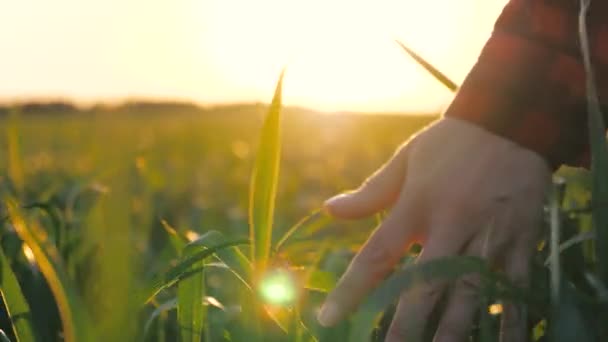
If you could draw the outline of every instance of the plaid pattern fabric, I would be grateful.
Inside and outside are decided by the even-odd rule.
[[[582,61],[578,36],[578,22],[579,0],[511,0],[504,9],[496,23],[493,34],[486,44],[476,64],[470,72],[444,115],[467,120],[542,154],[555,169],[562,164],[587,166],[589,161],[584,67]],[[591,56],[595,71],[598,91],[605,115],[608,102],[608,0],[593,0],[587,20],[591,47]]]

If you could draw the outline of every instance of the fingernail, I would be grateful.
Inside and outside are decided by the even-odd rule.
[[[344,193],[332,197],[325,201],[324,204],[325,207],[331,206],[349,196],[349,194],[344,194]]]
[[[329,327],[336,324],[339,319],[340,310],[337,304],[330,302],[323,304],[323,305],[318,314],[317,319],[320,324],[325,327]]]

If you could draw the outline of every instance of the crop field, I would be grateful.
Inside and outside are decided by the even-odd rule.
[[[440,260],[429,268],[411,268],[413,276],[391,280],[350,320],[332,329],[321,328],[315,321],[316,309],[381,216],[355,222],[335,222],[318,210],[325,198],[355,187],[388,158],[399,144],[436,117],[387,115],[321,114],[301,109],[247,105],[200,109],[182,105],[132,104],[116,108],[67,113],[11,110],[1,120],[0,190],[3,198],[2,221],[1,287],[4,303],[0,325],[8,341],[140,341],[381,341],[391,314],[390,306],[398,292],[419,277],[454,277],[480,267],[470,259]],[[582,329],[591,341],[605,333],[600,317],[589,313],[604,308],[605,288],[589,276],[595,260],[590,224],[590,174],[567,169],[559,171],[567,186],[556,186],[563,204],[558,209],[562,243],[562,304],[552,305],[548,295],[551,268],[542,264],[549,254],[548,238],[539,247],[533,288],[525,295],[501,285],[499,277],[488,276],[497,283],[488,292],[472,335],[473,340],[490,341],[496,340],[501,297],[530,302],[530,336],[535,340],[547,339],[553,319],[568,322],[559,326],[571,335]],[[255,192],[276,181],[276,200],[265,203]],[[281,118],[281,132],[272,130],[273,117]],[[264,217],[270,202],[276,203],[274,211]],[[279,158],[278,168],[272,168],[272,156]]]
[[[581,0],[578,30],[586,90],[587,115],[590,170],[563,167],[555,171],[543,208],[542,233],[533,255],[529,286],[518,287],[497,264],[471,255],[447,256],[425,261],[418,257],[425,246],[417,244],[405,251],[398,264],[344,320],[331,328],[321,326],[316,319],[322,304],[374,228],[387,216],[384,211],[358,221],[339,221],[322,210],[324,199],[355,188],[390,158],[399,145],[440,116],[379,113],[322,113],[282,104],[283,72],[268,103],[231,104],[202,107],[180,102],[128,102],[118,105],[100,104],[87,109],[59,101],[0,104],[0,342],[132,342],[384,342],[400,293],[438,283],[452,285],[463,276],[480,275],[475,315],[467,342],[501,341],[501,320],[505,310],[525,322],[529,342],[608,341],[608,149],[604,114],[597,93],[586,22],[590,1]],[[441,101],[412,69],[399,69],[377,48],[363,43],[397,24],[410,23],[414,45],[448,68],[448,75],[460,76],[468,65],[450,50],[470,51],[475,43],[456,40],[460,34],[472,39],[477,32],[436,16],[442,12],[454,17],[457,7],[468,23],[481,23],[463,3],[430,4],[428,21],[421,2],[411,2],[401,9],[386,7],[385,17],[374,13],[381,5],[359,7],[360,16],[349,17],[342,6],[286,7],[288,16],[279,15],[282,5],[270,10],[244,2],[238,6],[191,2],[203,7],[154,8],[128,5],[101,11],[107,5],[100,1],[98,9],[79,12],[75,1],[53,10],[15,6],[5,18],[9,28],[25,25],[5,42],[10,70],[22,83],[6,81],[7,98],[35,97],[43,89],[64,89],[58,94],[97,94],[156,94],[178,91],[177,98],[226,99],[258,98],[266,65],[272,65],[301,48],[310,56],[302,59],[299,98],[315,103],[335,103],[362,110],[376,101],[349,82],[372,87],[379,108],[392,108],[402,96],[415,109]],[[403,43],[396,41],[408,58],[454,94],[460,86]],[[447,286],[424,326],[423,342],[432,341],[452,287]],[[327,74],[336,70],[343,83],[332,83]],[[489,18],[479,2],[479,17]],[[384,72],[391,82],[376,77]],[[393,86],[402,93],[385,92]],[[470,189],[471,199],[479,189]]]
[[[147,305],[135,295],[155,276],[165,271],[181,252],[163,226],[163,222],[186,240],[213,230],[233,238],[248,236],[248,203],[249,181],[266,106],[251,105],[220,108],[202,111],[189,108],[153,106],[142,108],[132,106],[110,111],[66,113],[27,113],[5,116],[1,122],[0,145],[2,149],[0,185],[3,197],[14,200],[28,225],[42,234],[40,243],[55,245],[49,256],[60,270],[60,274],[81,307],[78,314],[85,316],[100,340],[128,340],[144,338],[144,326],[155,306],[176,297],[174,289],[167,290]],[[324,115],[297,109],[287,109],[284,113],[282,158],[274,230],[277,239],[297,221],[320,207],[324,199],[343,190],[353,188],[390,156],[398,144],[433,118],[423,117],[345,115]],[[49,291],[48,277],[20,241],[11,224],[5,219],[3,227],[4,260],[12,265],[31,313],[28,317],[36,339],[42,341],[62,340],[63,328],[54,297]],[[301,267],[316,261],[331,240],[331,250],[348,252],[364,239],[374,226],[374,219],[363,222],[334,223],[327,220],[317,223],[318,239],[301,244],[284,261]],[[230,313],[237,309],[239,298],[230,295],[239,281],[219,270],[210,272],[208,294],[216,298]],[[152,320],[146,340],[175,340],[179,332],[175,310],[168,310]],[[215,323],[211,333],[224,338],[223,324]],[[11,324],[5,317],[2,328],[13,341]],[[236,319],[221,316],[210,307],[210,318],[220,320]],[[3,206],[3,217],[9,210]],[[247,246],[242,246],[248,256]]]

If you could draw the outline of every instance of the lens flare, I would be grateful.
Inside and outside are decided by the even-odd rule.
[[[260,296],[269,304],[276,305],[287,305],[292,303],[295,301],[297,293],[296,284],[293,275],[286,270],[275,270],[267,273],[260,282],[259,289]]]
[[[28,245],[24,243],[22,246],[22,250],[24,254],[25,257],[30,264],[34,264],[35,262],[35,258],[34,254],[32,250]]]
[[[495,316],[498,315],[502,314],[503,310],[503,308],[502,304],[498,303],[494,303],[496,304],[493,304],[488,307],[488,311],[490,314]]]

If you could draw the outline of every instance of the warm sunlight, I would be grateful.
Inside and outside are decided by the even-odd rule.
[[[354,1],[236,0],[190,0],[147,2],[91,1],[84,3],[67,0],[58,0],[51,4],[40,0],[12,2],[0,15],[0,31],[14,33],[0,37],[5,62],[0,65],[0,73],[7,82],[0,85],[0,99],[39,97],[65,97],[82,101],[118,100],[130,97],[154,97],[192,100],[202,103],[266,101],[283,66],[289,66],[284,91],[286,103],[328,110],[437,112],[452,96],[423,71],[397,47],[393,40],[399,39],[418,52],[457,82],[461,82],[491,31],[493,23],[506,1],[502,0]]]

